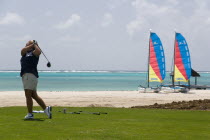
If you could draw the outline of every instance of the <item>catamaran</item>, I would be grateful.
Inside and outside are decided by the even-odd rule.
[[[191,65],[190,54],[189,49],[187,43],[185,39],[181,34],[182,33],[175,33],[175,37],[174,54],[174,82],[180,82],[178,81],[186,82],[190,79],[191,75]]]
[[[173,71],[171,75],[172,77],[172,87],[175,91],[177,88],[177,92],[184,90],[183,92],[186,92],[187,89],[185,89],[181,88],[180,84],[175,86],[175,82],[188,82],[191,76],[192,69],[191,66],[190,52],[189,51],[188,45],[185,39],[182,35],[183,34],[175,32],[174,50],[173,68]]]
[[[150,87],[150,82],[157,82],[162,83],[164,81],[166,73],[165,60],[164,50],[162,44],[161,40],[160,39],[157,34],[150,31],[149,44],[149,49],[148,62],[148,66],[147,83],[147,87],[140,86],[139,89],[140,92],[159,92],[159,88],[154,88]]]
[[[170,75],[172,78],[172,85],[165,85],[161,84],[163,83],[166,73],[165,61],[165,57],[163,47],[160,39],[157,35],[157,34],[150,31],[149,46],[148,64],[147,79],[147,87],[144,87],[140,85],[138,89],[140,93],[141,92],[158,92],[162,93],[181,92],[188,92],[190,88],[199,89],[203,89],[210,88],[210,86],[203,85],[197,85],[197,77],[201,77],[200,76],[196,71],[191,68],[191,61],[190,54],[187,42],[183,35],[180,33],[175,32],[174,50],[173,65],[173,69]],[[160,87],[150,87],[150,82],[157,82],[161,83]],[[195,77],[195,85],[191,85],[190,83],[190,79],[191,77]],[[185,82],[185,84],[180,84],[180,82]],[[178,84],[174,84],[177,83],[178,81]]]

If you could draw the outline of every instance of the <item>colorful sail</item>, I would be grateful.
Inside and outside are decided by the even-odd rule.
[[[163,81],[165,77],[166,72],[165,63],[165,59],[164,50],[160,39],[157,35],[156,33],[152,33],[151,31],[150,35],[149,50],[149,72],[148,76],[149,78],[149,82],[163,82]]]
[[[174,60],[174,80],[175,82],[180,81],[186,82],[190,79],[191,73],[191,64],[190,55],[187,43],[185,39],[180,33],[176,33],[175,35],[175,39]]]

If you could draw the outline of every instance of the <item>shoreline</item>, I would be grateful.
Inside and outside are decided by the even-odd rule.
[[[38,95],[44,100],[47,105],[56,106],[82,107],[110,107],[123,108],[121,107],[129,108],[133,106],[137,106],[152,105],[156,103],[161,104],[174,102],[172,101],[186,101],[204,99],[210,99],[210,90],[192,90],[188,93],[140,93],[137,91],[42,91],[38,92]],[[19,106],[26,106],[25,99],[24,91],[0,91],[0,107]],[[34,106],[38,106],[38,105],[34,100]]]

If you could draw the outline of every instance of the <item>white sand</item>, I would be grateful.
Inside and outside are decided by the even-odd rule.
[[[46,91],[38,92],[39,96],[43,98],[47,105],[56,106],[60,106],[81,107],[95,106],[98,107],[127,107],[143,105],[151,105],[155,103],[169,103],[175,101],[181,101],[186,100],[184,101],[203,99],[210,99],[210,90],[192,90],[188,93],[140,93],[137,91],[83,91],[60,91],[62,92],[54,91]],[[23,91],[3,91],[1,92],[0,93],[0,107],[11,106],[25,106],[25,96]],[[34,100],[34,105],[38,107],[38,105]]]

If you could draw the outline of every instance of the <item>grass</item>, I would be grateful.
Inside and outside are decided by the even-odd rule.
[[[83,139],[88,140],[103,139],[107,140],[124,139],[144,139],[167,140],[196,139],[194,140],[210,139],[210,111],[189,111],[149,109],[137,109],[115,108],[67,108],[67,111],[76,111],[107,112],[108,114],[95,115],[91,114],[64,114],[60,112],[64,107],[53,107],[53,119],[49,119],[43,114],[35,114],[35,120],[24,120],[23,118],[26,114],[26,107],[4,107],[0,109],[0,140],[22,140],[26,139],[35,140],[64,140],[71,139],[76,140]],[[36,107],[35,109],[39,110],[40,108]]]

